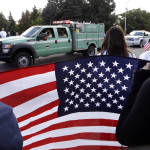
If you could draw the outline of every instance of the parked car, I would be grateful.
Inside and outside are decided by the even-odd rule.
[[[136,46],[143,47],[146,42],[150,42],[150,32],[143,30],[135,30],[131,32],[130,31],[129,35],[127,35],[125,36],[126,42],[128,46]]]

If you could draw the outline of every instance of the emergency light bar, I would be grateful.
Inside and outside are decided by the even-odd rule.
[[[52,24],[70,24],[72,22],[69,20],[63,20],[59,21],[53,21]]]

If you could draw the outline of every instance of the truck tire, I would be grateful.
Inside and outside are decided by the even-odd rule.
[[[87,51],[87,54],[85,55],[90,56],[94,56],[95,54],[95,47],[94,46],[90,46]]]
[[[16,66],[19,67],[26,67],[32,65],[33,61],[31,55],[29,53],[25,52],[20,52],[16,54],[14,60]]]

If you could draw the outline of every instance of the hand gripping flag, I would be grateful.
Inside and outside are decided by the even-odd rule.
[[[141,61],[137,59],[120,57],[106,56],[96,56],[98,57],[83,58],[70,61],[47,65],[19,69],[0,73],[0,100],[5,103],[13,107],[13,110],[17,118],[24,142],[23,143],[24,150],[86,150],[120,150],[121,145],[116,141],[115,134],[115,129],[119,115],[126,101],[132,85],[132,79],[133,71],[139,68]]]

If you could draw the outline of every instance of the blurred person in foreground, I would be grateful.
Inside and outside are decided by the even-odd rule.
[[[128,150],[150,150],[150,138],[149,140],[150,132],[150,83],[150,63],[147,63],[142,69],[138,70],[134,73],[134,76],[133,85],[127,101],[120,115],[116,129],[116,137],[119,142],[124,145],[128,146]]]
[[[19,129],[18,124],[12,109],[10,106],[3,104],[5,103],[0,102],[0,150],[22,150],[23,141],[22,136]]]
[[[135,58],[135,54],[134,54],[127,49],[127,45],[125,41],[124,34],[124,33],[121,27],[117,25],[116,26],[112,26],[106,33],[106,35],[102,44],[102,47],[99,54],[97,55],[105,55],[120,56],[131,57]]]

